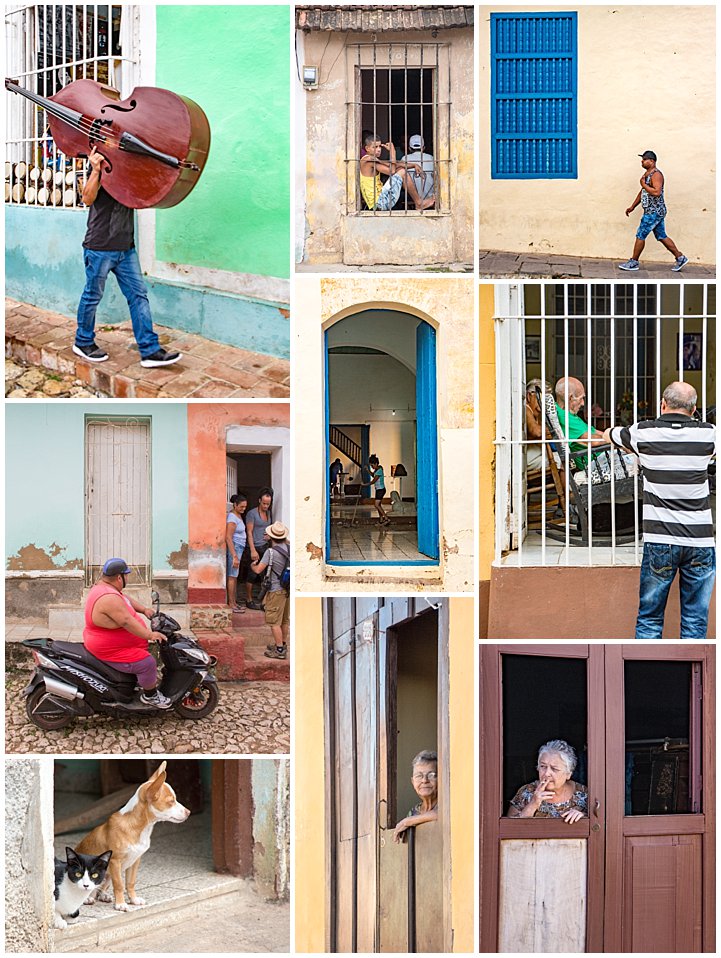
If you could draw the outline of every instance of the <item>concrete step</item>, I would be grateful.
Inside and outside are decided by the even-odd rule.
[[[261,610],[246,609],[245,613],[237,613],[233,612],[231,615],[232,621],[232,625],[234,629],[240,629],[261,627],[265,625],[265,613]]]
[[[290,679],[290,668],[289,659],[282,660],[270,659],[264,655],[265,646],[261,648],[246,648],[245,659],[244,679],[248,681],[280,681],[288,683]]]
[[[110,906],[83,906],[81,913],[82,919],[62,931],[55,931],[53,951],[59,953],[101,953],[105,946],[139,935],[146,931],[170,928],[179,921],[202,916],[212,912],[220,914],[236,902],[238,893],[245,888],[245,880],[224,875],[216,875],[218,881],[198,890],[178,889],[172,897],[135,908],[128,912],[110,912]],[[92,915],[93,907],[104,912],[100,918],[86,917]],[[149,888],[147,893],[152,894],[155,889]]]
[[[48,611],[48,632],[51,636],[53,631],[77,630],[82,631],[85,623],[84,608],[50,607]],[[190,623],[190,607],[186,605],[168,605],[160,607],[162,611],[176,619],[183,631],[188,631]],[[144,603],[143,599],[138,599]],[[150,601],[146,604],[150,606]]]
[[[241,636],[245,643],[246,648],[253,647],[259,647],[264,648],[267,643],[271,640],[272,636],[270,628],[264,625],[255,627],[246,627],[243,622],[239,627],[234,624],[233,634],[237,634]]]
[[[219,681],[252,681],[271,680],[288,682],[290,674],[288,660],[276,660],[267,658],[264,654],[266,646],[272,639],[268,629],[263,636],[259,633],[254,638],[256,644],[248,644],[243,633],[235,631],[229,632],[220,632],[216,630],[196,631],[196,637],[204,649],[217,657],[217,664],[214,671]]]

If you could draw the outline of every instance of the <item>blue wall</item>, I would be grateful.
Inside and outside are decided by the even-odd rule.
[[[78,301],[84,286],[84,271],[81,247],[86,225],[86,215],[83,211],[5,205],[6,254],[6,294],[14,299],[69,316],[76,315]],[[156,323],[200,335],[213,341],[289,359],[289,323],[276,306],[259,301],[210,289],[154,280],[147,278],[151,308]],[[98,324],[121,323],[129,318],[126,303],[114,280],[110,279],[97,315]]]
[[[187,411],[185,403],[97,403],[93,404],[25,402],[6,404],[6,557],[31,543],[49,553],[53,542],[62,548],[54,559],[58,568],[75,559],[84,561],[84,529],[85,515],[84,476],[85,470],[84,431],[85,415],[151,416],[152,420],[151,446],[152,460],[152,558],[154,571],[169,570],[168,555],[188,541],[188,472]]]

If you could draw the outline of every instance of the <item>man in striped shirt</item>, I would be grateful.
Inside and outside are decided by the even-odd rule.
[[[715,579],[715,538],[709,495],[708,466],[715,453],[715,426],[695,420],[697,393],[689,383],[673,382],[663,392],[660,417],[626,427],[616,426],[604,432],[605,439],[638,455],[643,471],[643,557],[640,581],[640,601],[636,627],[636,639],[661,639],[667,598],[677,571],[680,579],[681,639],[706,639],[709,606]]]

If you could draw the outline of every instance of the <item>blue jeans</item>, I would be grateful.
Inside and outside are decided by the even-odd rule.
[[[78,306],[77,327],[75,342],[77,346],[89,346],[93,344],[96,310],[103,296],[106,282],[109,272],[114,272],[119,286],[128,303],[134,335],[142,357],[147,358],[159,349],[159,339],[154,331],[146,287],[135,248],[124,251],[105,251],[83,250],[86,276],[86,283]]]
[[[645,542],[640,577],[640,600],[635,639],[662,639],[664,613],[670,588],[677,572],[680,578],[681,639],[706,639],[709,607],[715,579],[715,549],[711,547],[689,547]]]

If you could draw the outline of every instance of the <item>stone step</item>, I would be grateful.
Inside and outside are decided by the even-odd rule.
[[[270,659],[264,655],[264,649],[254,647],[246,649],[245,660],[244,679],[248,681],[280,681],[288,683],[290,679],[290,666],[288,657],[284,660]]]
[[[148,931],[172,927],[178,922],[225,910],[236,902],[239,891],[246,887],[243,879],[222,875],[216,875],[218,881],[198,890],[179,889],[172,898],[135,908],[129,912],[113,912],[107,915],[107,905],[103,909],[103,916],[70,924],[66,930],[54,932],[54,953],[100,953],[109,945],[134,937]],[[103,906],[83,906],[81,913],[84,919],[92,910]],[[151,895],[155,889],[151,888],[147,890]]]
[[[85,623],[84,608],[50,607],[48,611],[48,632],[51,636],[53,631],[78,630],[82,632]],[[182,630],[187,631],[190,626],[190,606],[186,605],[163,605],[160,610],[177,620]],[[144,604],[143,599],[137,599]],[[148,605],[152,604],[148,601]]]
[[[288,682],[290,674],[288,660],[276,660],[267,658],[264,654],[266,646],[271,640],[269,629],[261,638],[260,632],[255,638],[256,644],[247,643],[244,635],[239,632],[222,632],[210,630],[196,632],[196,636],[203,648],[218,659],[214,671],[219,681],[252,681],[271,680]]]
[[[272,635],[270,628],[264,625],[255,627],[246,627],[244,623],[239,626],[234,627],[233,634],[239,634],[245,642],[246,648],[255,647],[260,647],[264,648],[267,643],[271,641]]]

